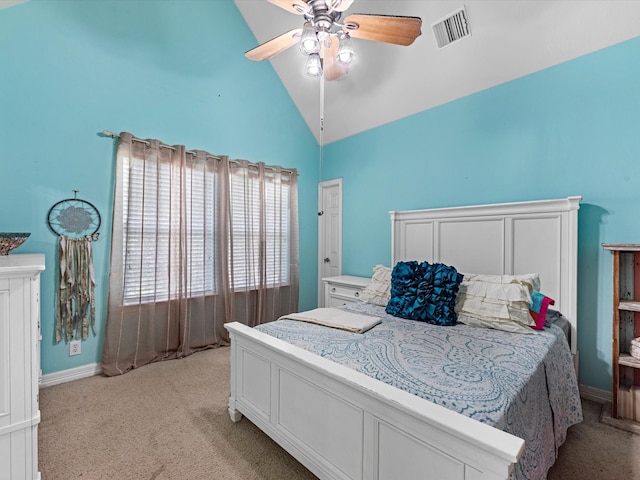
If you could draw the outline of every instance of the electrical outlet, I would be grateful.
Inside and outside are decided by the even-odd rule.
[[[71,340],[69,346],[69,356],[73,356],[81,354],[81,341],[79,340]]]

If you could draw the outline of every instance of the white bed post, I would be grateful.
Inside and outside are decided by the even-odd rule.
[[[239,422],[242,418],[242,413],[236,408],[237,388],[237,376],[236,374],[238,366],[239,358],[236,357],[238,350],[234,338],[234,332],[229,332],[231,345],[231,357],[233,361],[230,362],[230,390],[229,405],[228,409],[230,417],[233,422]]]
[[[569,298],[569,310],[566,311],[566,317],[571,321],[571,343],[570,347],[573,358],[576,375],[579,379],[579,359],[577,329],[577,320],[578,316],[577,295],[578,261],[578,214],[579,204],[582,198],[581,196],[567,197],[568,207],[568,214],[567,230],[569,250],[567,254],[568,260],[567,272],[569,277],[567,283],[567,294]]]

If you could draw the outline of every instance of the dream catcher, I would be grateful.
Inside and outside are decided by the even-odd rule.
[[[56,321],[56,340],[66,342],[75,338],[87,339],[90,325],[95,336],[95,274],[93,265],[92,242],[98,239],[101,217],[95,206],[89,202],[77,198],[77,190],[74,190],[74,198],[62,200],[53,205],[47,215],[48,226],[59,237],[58,246],[59,283],[58,287]]]

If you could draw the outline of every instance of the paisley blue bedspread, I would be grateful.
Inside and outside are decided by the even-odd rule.
[[[525,450],[512,475],[516,479],[545,479],[548,470],[555,461],[559,447],[564,444],[568,427],[582,421],[582,409],[570,351],[564,333],[554,325],[533,335],[525,335],[459,324],[445,327],[394,317],[385,313],[385,308],[363,302],[343,307],[354,312],[382,317],[382,323],[363,334],[359,334],[292,320],[278,320],[254,328],[406,391],[517,436],[525,440]]]

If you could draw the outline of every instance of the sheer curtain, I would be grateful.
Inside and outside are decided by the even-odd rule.
[[[140,140],[127,133],[121,133],[117,142],[116,171],[108,309],[102,368],[105,375],[116,375],[151,362],[185,356],[199,350],[228,344],[224,322],[237,321],[253,326],[297,310],[299,281],[298,244],[297,171],[214,156],[202,151],[187,151],[183,145],[166,146],[154,139]]]

